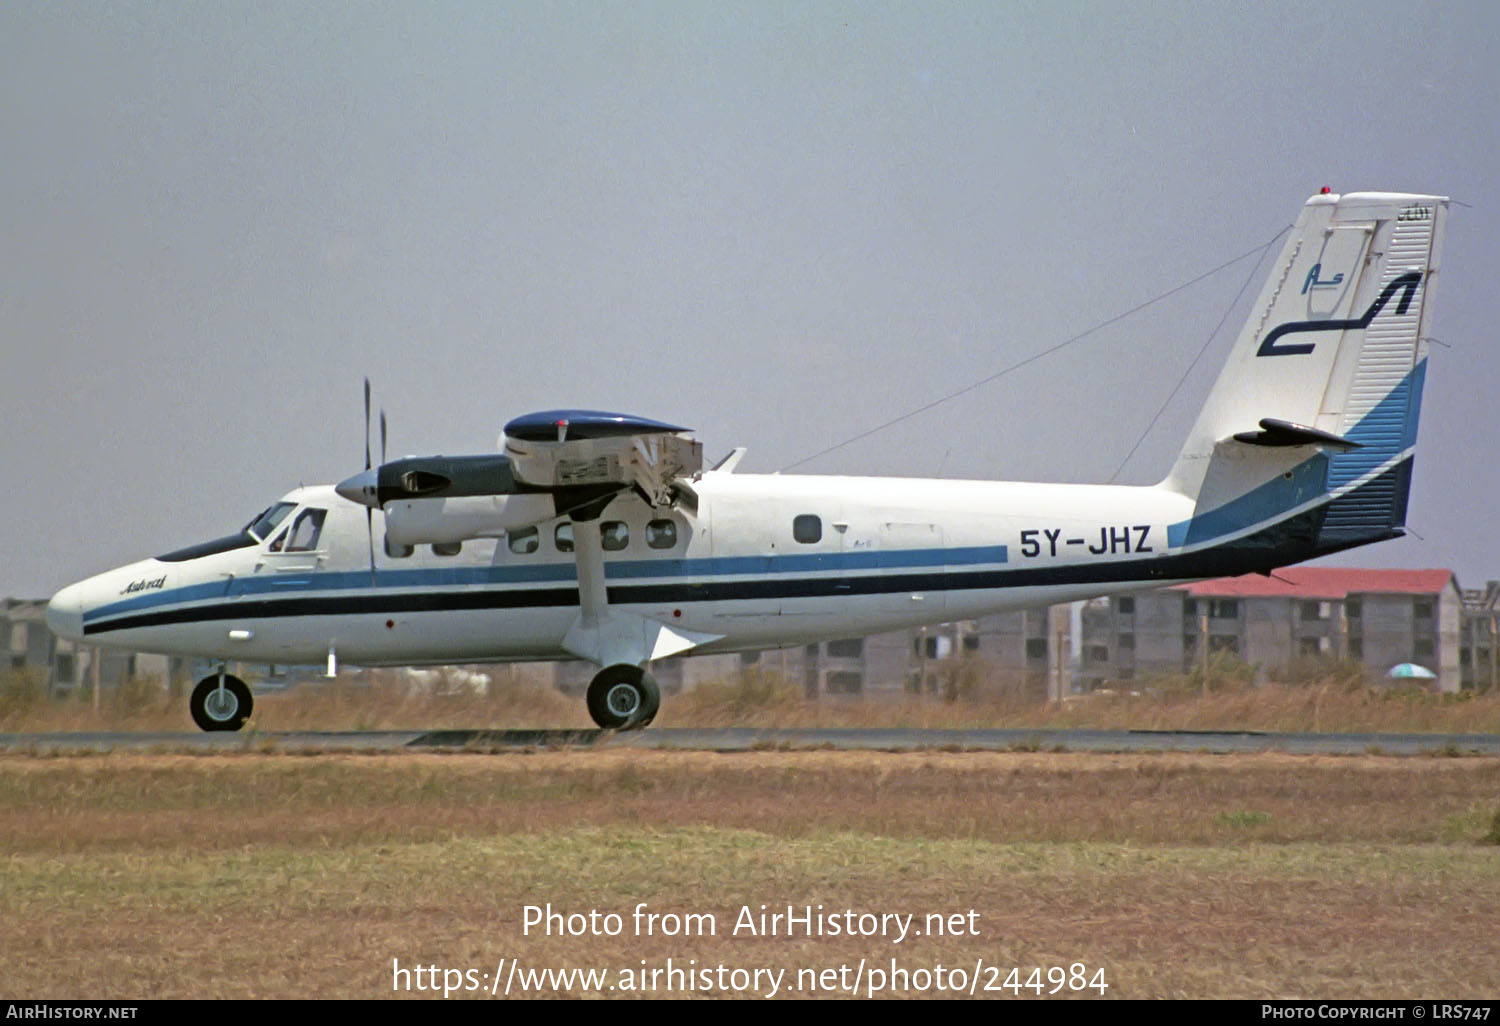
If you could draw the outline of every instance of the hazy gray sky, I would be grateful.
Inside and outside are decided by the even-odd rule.
[[[1317,188],[1437,191],[1473,206],[1453,208],[1437,304],[1430,366],[1409,524],[1422,536],[1355,551],[1343,565],[1453,567],[1470,586],[1500,574],[1490,523],[1500,500],[1489,416],[1500,378],[1490,319],[1496,296],[1500,14],[1492,3],[1117,4],[183,3],[0,4],[0,407],[4,412],[0,593],[36,596],[110,566],[230,531],[298,482],[335,481],[363,465],[361,377],[370,376],[391,421],[393,454],[490,451],[505,420],[556,405],[627,411],[696,427],[710,458],[748,444],[745,470],[774,470],[1047,347],[1271,238]],[[952,403],[803,467],[806,471],[1092,481],[1112,476],[1244,282],[1249,263]],[[1241,308],[1119,479],[1143,484],[1163,474],[1243,315]]]

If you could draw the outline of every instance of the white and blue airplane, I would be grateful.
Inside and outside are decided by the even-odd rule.
[[[578,658],[600,667],[586,694],[591,716],[603,728],[626,729],[650,724],[661,701],[649,665],[670,655],[765,649],[884,631],[1217,576],[1259,572],[1403,534],[1436,279],[1448,202],[1444,197],[1387,193],[1328,194],[1307,200],[1170,473],[1152,487],[733,473],[743,449],[709,469],[688,429],[635,416],[574,410],[533,413],[506,424],[499,454],[383,460],[337,485],[294,489],[233,535],[105,572],[63,589],[48,604],[48,623],[58,635],[87,643],[205,659],[220,664],[192,692],[191,715],[204,730],[238,730],[252,713],[251,691],[224,667],[231,662],[383,666]]]

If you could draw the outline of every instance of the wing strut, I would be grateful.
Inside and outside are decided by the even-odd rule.
[[[563,639],[562,647],[570,653],[604,667],[622,664],[638,666],[720,639],[723,635],[691,631],[628,611],[612,608],[608,601],[602,543],[596,512],[589,520],[581,520],[574,516],[574,553],[580,591],[580,614]]]

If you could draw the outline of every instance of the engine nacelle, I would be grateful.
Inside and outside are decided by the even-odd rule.
[[[555,410],[518,417],[507,424],[500,443],[511,464],[516,480],[532,487],[561,488],[617,485],[638,487],[654,505],[663,506],[672,501],[669,487],[674,480],[692,477],[702,471],[702,445],[688,436],[688,429],[635,416],[594,411]]]

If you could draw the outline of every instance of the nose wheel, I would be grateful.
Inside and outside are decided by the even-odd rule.
[[[660,706],[660,692],[655,680],[640,667],[625,665],[614,665],[601,670],[593,679],[588,689],[587,700],[589,711],[596,724],[602,728],[620,730],[637,729],[647,726],[654,718]]]
[[[190,711],[195,724],[204,731],[238,731],[250,716],[253,706],[251,692],[243,681],[231,675],[214,674],[204,678],[194,688],[190,701]]]

